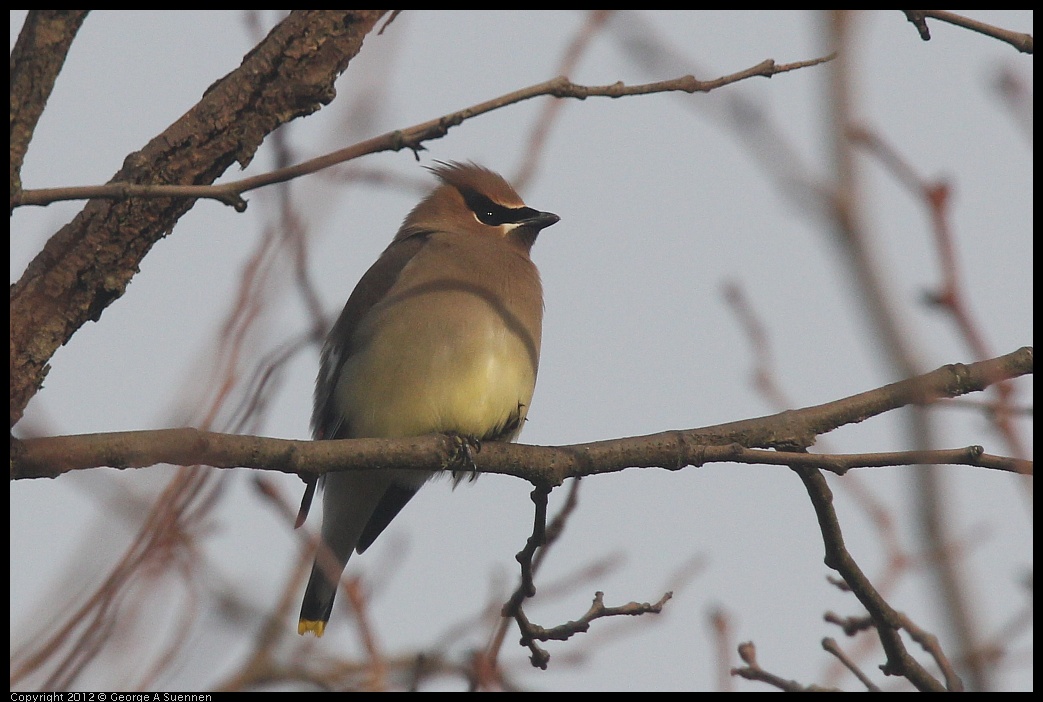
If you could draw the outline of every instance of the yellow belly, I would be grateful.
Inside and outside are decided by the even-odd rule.
[[[371,323],[372,334],[363,330],[363,342],[344,364],[337,389],[337,403],[346,420],[350,437],[391,437],[450,431],[479,438],[505,426],[513,417],[523,420],[532,397],[536,376],[533,343],[510,329],[499,315],[471,296],[442,293],[436,313],[422,314],[433,302],[422,297],[411,303],[398,302],[393,309]]]

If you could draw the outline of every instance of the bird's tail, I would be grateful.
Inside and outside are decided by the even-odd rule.
[[[321,636],[330,617],[342,573],[352,553],[364,551],[430,475],[426,472],[374,470],[328,473],[324,479],[322,541],[317,552],[302,604],[298,629],[299,634],[312,633]]]

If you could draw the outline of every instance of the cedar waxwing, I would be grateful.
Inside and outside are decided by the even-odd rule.
[[[559,216],[529,208],[503,177],[474,163],[442,163],[429,169],[443,182],[409,213],[390,245],[359,281],[324,344],[315,393],[312,425],[314,439],[411,436],[432,433],[453,433],[469,441],[513,441],[520,433],[534,391],[540,348],[543,305],[541,282],[529,252],[540,230],[559,221]],[[367,470],[324,474],[322,541],[303,600],[298,631],[322,635],[331,613],[339,578],[352,552],[364,552],[433,473],[423,471]],[[308,484],[297,524],[305,519],[316,484]]]

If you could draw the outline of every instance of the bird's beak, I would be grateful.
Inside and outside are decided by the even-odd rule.
[[[533,215],[519,222],[520,225],[532,228],[537,231],[541,230],[556,223],[560,220],[559,216],[553,213],[536,211]]]

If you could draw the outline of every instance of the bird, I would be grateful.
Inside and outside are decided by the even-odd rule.
[[[437,161],[429,169],[439,181],[436,187],[409,212],[390,244],[358,282],[323,345],[314,398],[312,430],[314,440],[405,437],[442,432],[465,441],[464,448],[487,441],[515,441],[525,423],[535,386],[541,343],[544,304],[541,280],[529,253],[540,231],[558,222],[560,216],[528,207],[504,177],[473,162]],[[330,618],[339,580],[351,555],[365,551],[433,473],[428,471],[372,469],[328,472],[321,478],[323,499],[321,537],[300,612],[298,633],[322,636]],[[305,521],[317,486],[314,480],[307,484],[296,525]],[[454,471],[454,487],[467,472]]]

